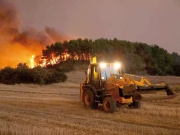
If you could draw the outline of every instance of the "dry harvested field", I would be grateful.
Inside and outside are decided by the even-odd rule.
[[[112,114],[108,114],[103,111],[101,106],[96,110],[85,109],[82,103],[79,102],[79,83],[84,80],[84,71],[75,71],[67,73],[68,79],[65,83],[61,83],[41,86],[37,85],[26,85],[22,84],[18,85],[8,85],[0,84],[0,135],[74,135],[123,135],[171,135],[180,135],[180,96],[179,96],[174,99],[170,100],[146,102],[142,102],[142,109],[138,110],[134,109],[130,109],[126,106],[119,107],[116,112]],[[165,81],[170,84],[170,87],[175,90],[180,95],[180,77],[174,77],[170,76],[166,77],[152,76],[154,77],[147,77],[153,82],[159,82]]]

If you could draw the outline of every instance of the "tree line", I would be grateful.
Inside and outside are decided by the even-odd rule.
[[[90,39],[84,39],[78,38],[80,39],[61,42],[57,42],[50,45],[47,45],[45,49],[42,51],[42,58],[40,64],[42,64],[45,60],[46,64],[46,65],[51,64],[49,65],[58,64],[64,61],[70,60],[77,61],[77,60],[84,61],[90,60],[91,57],[95,56],[102,60],[111,61],[115,60],[119,60],[123,63],[124,67],[124,71],[128,73],[139,74],[162,75],[176,75],[180,76],[180,55],[174,52],[171,54],[167,52],[168,51],[164,49],[155,44],[153,45],[149,45],[145,43],[135,42],[131,42],[124,40],[118,40],[117,38],[111,39],[106,39],[102,38],[94,40]]]

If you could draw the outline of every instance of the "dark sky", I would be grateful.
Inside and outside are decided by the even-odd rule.
[[[172,53],[172,52],[176,52],[180,55],[180,0],[9,0],[9,2],[13,3],[16,7],[21,17],[21,26],[22,30],[32,27],[40,31],[44,29],[45,26],[51,27],[57,29],[60,33],[64,33],[70,37],[77,38],[87,38],[91,39],[104,38],[112,39],[116,38],[120,40],[126,40],[136,42],[142,42],[146,43],[150,45],[156,44]]]

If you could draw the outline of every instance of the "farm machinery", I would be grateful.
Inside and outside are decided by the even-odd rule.
[[[122,105],[126,104],[131,108],[140,109],[141,107],[141,101],[146,100],[154,100],[167,99],[171,99],[177,96],[169,87],[167,84],[163,83],[157,84],[153,84],[146,78],[129,74],[121,73],[121,64],[116,62],[114,63],[98,63],[94,57],[91,61],[86,74],[86,78],[84,82],[80,84],[80,101],[83,102],[85,107],[89,108],[94,109],[98,108],[98,104],[102,104],[103,108],[105,112],[111,113],[115,112],[117,104],[118,105]],[[152,97],[144,97],[143,94],[147,94],[158,91],[162,90],[168,94],[164,96]]]

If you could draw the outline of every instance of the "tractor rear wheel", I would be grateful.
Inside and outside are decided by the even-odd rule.
[[[103,100],[103,107],[105,112],[112,113],[116,111],[116,102],[115,101],[112,97],[108,96],[110,97],[105,97]]]
[[[83,99],[84,97],[84,106],[88,108],[95,109],[97,109],[98,105],[98,103],[94,102],[95,98],[94,94],[91,90],[87,89],[88,90],[85,90],[83,97],[84,95]]]

